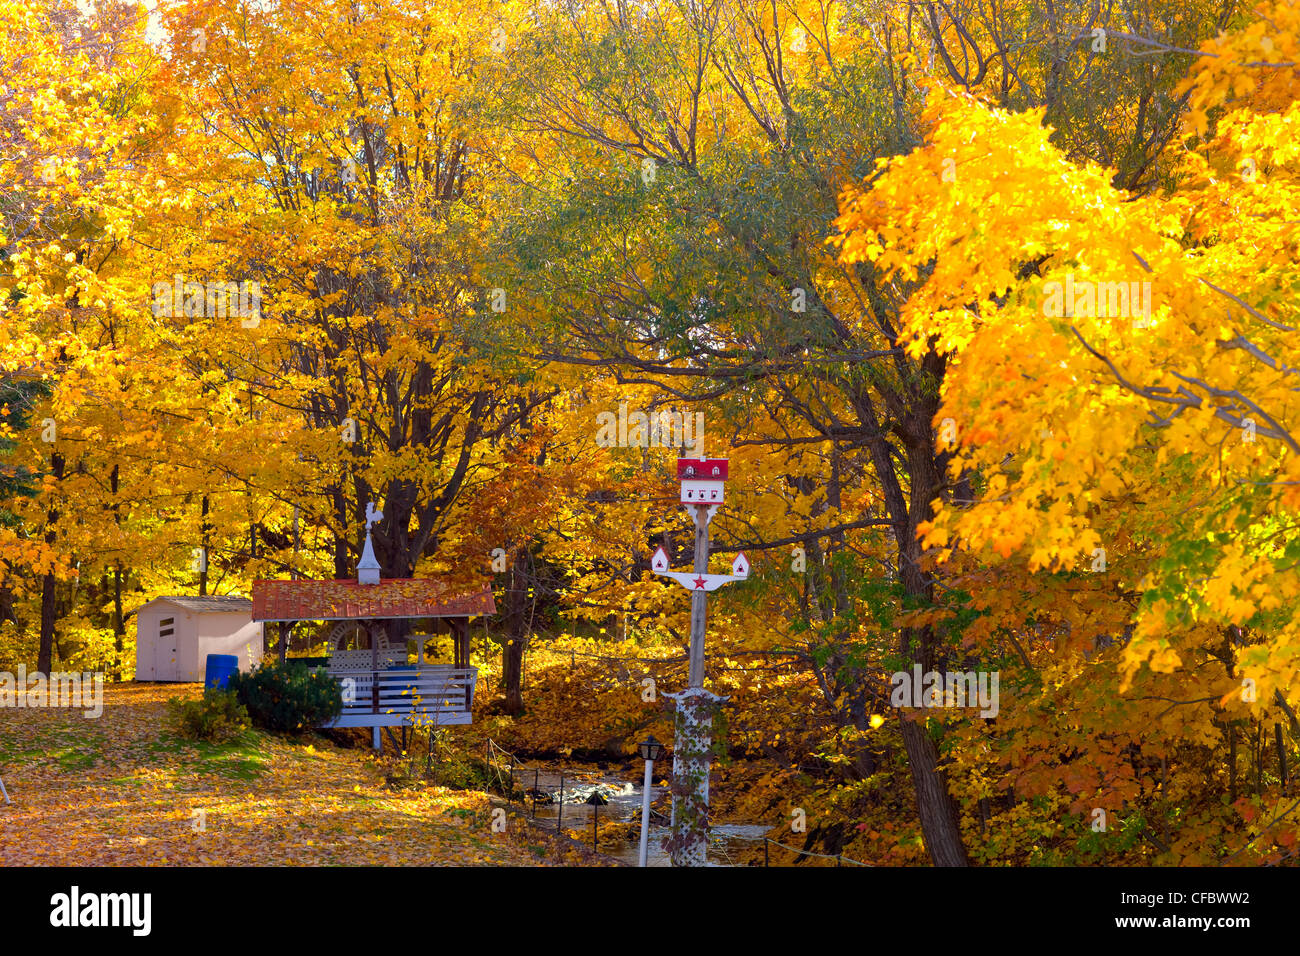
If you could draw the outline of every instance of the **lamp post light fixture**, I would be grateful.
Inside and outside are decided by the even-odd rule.
[[[646,740],[638,745],[640,755],[645,762],[645,775],[643,789],[642,816],[639,853],[639,867],[647,867],[649,813],[650,809],[650,798],[653,763],[659,757],[663,745],[651,734]]]

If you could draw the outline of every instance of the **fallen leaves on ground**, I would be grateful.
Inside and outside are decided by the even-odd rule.
[[[166,722],[167,697],[200,695],[197,685],[123,685],[105,687],[105,712],[97,719],[86,719],[79,710],[0,708],[0,773],[14,803],[0,806],[0,865],[537,865],[537,856],[491,828],[492,809],[485,794],[432,787],[395,791],[385,788],[382,770],[370,755],[317,740],[304,744],[251,731],[229,745],[208,745],[178,738]]]

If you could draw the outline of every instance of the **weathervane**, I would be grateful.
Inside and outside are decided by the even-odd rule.
[[[365,515],[365,525],[366,535],[362,557],[357,566],[358,578],[358,584],[378,584],[380,580],[380,566],[375,556],[371,536],[371,526],[383,518],[383,512],[376,508],[373,501],[367,504]]]

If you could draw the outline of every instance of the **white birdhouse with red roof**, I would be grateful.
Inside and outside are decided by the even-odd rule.
[[[677,462],[678,477],[681,482],[681,503],[687,505],[718,505],[724,502],[724,487],[728,472],[728,459],[701,459],[679,458]]]

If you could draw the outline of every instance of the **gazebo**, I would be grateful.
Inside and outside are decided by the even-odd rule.
[[[337,622],[325,637],[331,655],[324,671],[339,682],[343,701],[343,713],[326,727],[373,727],[373,747],[380,749],[380,728],[405,725],[469,725],[478,668],[470,667],[469,622],[472,617],[496,613],[491,587],[467,593],[436,579],[379,579],[379,569],[373,553],[368,524],[365,549],[356,580],[256,580],[252,586],[253,621],[281,622],[285,636],[292,621]],[[445,618],[453,635],[454,659],[450,665],[427,663],[424,645],[435,635],[417,634],[391,635],[384,621]],[[411,663],[408,641],[416,642],[415,661]]]

